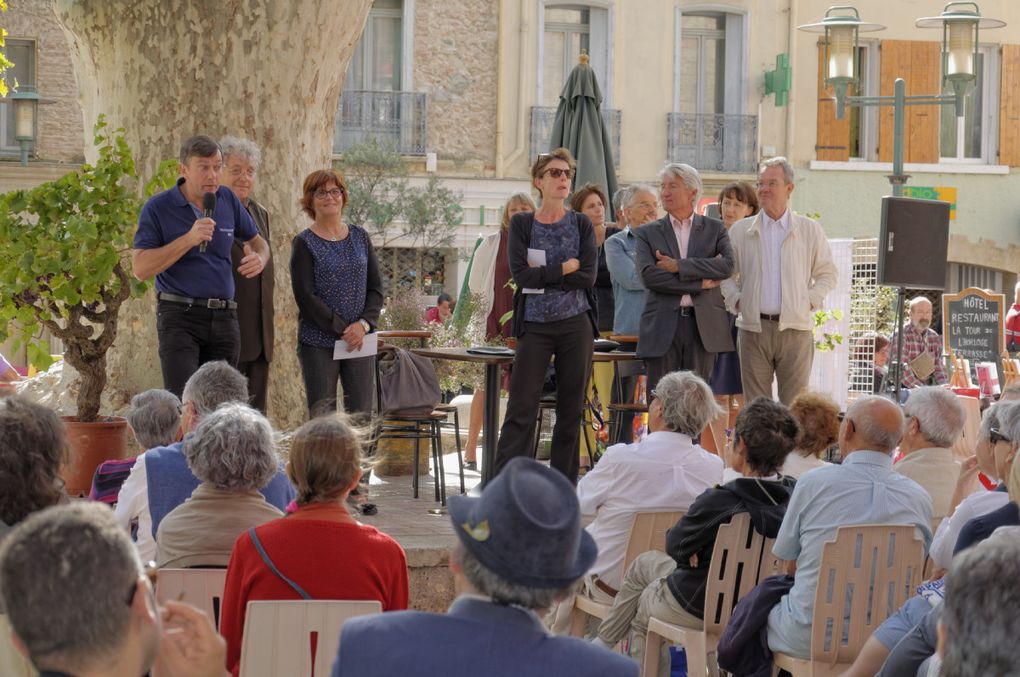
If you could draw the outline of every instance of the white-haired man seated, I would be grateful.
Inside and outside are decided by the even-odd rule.
[[[893,470],[919,483],[930,495],[933,505],[933,519],[940,520],[951,512],[951,502],[962,467],[954,457],[951,448],[962,432],[965,420],[965,413],[956,395],[947,389],[935,386],[922,386],[913,390],[903,408],[906,421],[903,438],[899,448],[904,457],[894,465]]]
[[[648,414],[649,435],[639,442],[615,445],[609,448],[596,466],[580,480],[577,489],[582,515],[595,518],[586,528],[598,546],[598,557],[584,579],[583,593],[599,602],[611,604],[621,586],[622,568],[631,529],[637,512],[686,511],[701,493],[722,481],[723,465],[721,458],[697,446],[701,432],[720,410],[709,387],[698,375],[688,371],[679,371],[664,375],[651,395]],[[572,599],[567,599],[559,610],[552,630],[558,633],[567,632]]]

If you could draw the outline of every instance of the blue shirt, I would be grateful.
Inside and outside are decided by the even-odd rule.
[[[349,234],[345,239],[337,241],[323,239],[307,228],[296,236],[308,247],[314,261],[315,294],[347,324],[357,321],[365,310],[368,285],[368,274],[370,238],[367,232],[359,226],[349,225]],[[325,331],[312,322],[302,318],[299,330],[299,340],[300,344],[332,349],[338,337],[334,333]]]
[[[931,540],[932,501],[926,491],[911,479],[892,471],[892,457],[887,453],[859,450],[847,455],[842,464],[814,469],[800,478],[791,497],[773,549],[774,555],[784,560],[796,560],[795,585],[770,612],[768,623],[768,645],[774,651],[805,658],[810,656],[812,614],[824,543],[835,539],[837,527],[861,524],[914,524],[924,540],[926,552]]]
[[[217,201],[212,217],[216,224],[212,240],[208,242],[206,252],[201,254],[198,247],[193,247],[172,265],[155,277],[157,291],[195,298],[233,299],[234,291],[231,251],[234,238],[246,243],[258,235],[256,224],[232,191],[222,186],[216,191]],[[152,197],[142,209],[134,242],[134,249],[154,249],[165,246],[191,230],[194,222],[202,217],[202,212],[187,200],[181,189],[183,177],[178,179],[177,185]]]
[[[544,250],[546,255],[546,265],[559,265],[572,258],[578,258],[580,254],[580,232],[572,212],[568,210],[563,218],[549,225],[534,219],[529,248]],[[543,294],[530,295],[525,310],[525,321],[546,323],[573,317],[590,309],[588,301],[582,289],[565,290],[546,287]]]
[[[606,261],[611,276],[615,304],[613,332],[617,334],[634,335],[639,334],[640,320],[645,305],[646,291],[635,262],[637,237],[629,225],[622,231],[606,239],[604,246]]]

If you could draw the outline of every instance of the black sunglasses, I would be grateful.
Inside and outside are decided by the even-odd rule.
[[[992,445],[994,445],[1000,442],[1012,443],[1012,440],[1005,436],[1000,432],[998,428],[992,427],[989,431],[989,438]]]

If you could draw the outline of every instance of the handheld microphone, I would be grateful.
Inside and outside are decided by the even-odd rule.
[[[217,200],[216,194],[212,192],[206,192],[203,196],[202,203],[204,218],[212,218],[215,208]],[[208,243],[204,240],[199,246],[200,253],[205,253]]]

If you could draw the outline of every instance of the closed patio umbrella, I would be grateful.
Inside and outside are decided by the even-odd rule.
[[[602,94],[594,71],[589,64],[589,56],[582,52],[578,64],[570,73],[562,90],[554,121],[550,142],[550,150],[561,147],[569,149],[577,161],[577,171],[574,180],[574,188],[588,182],[594,183],[605,189],[610,203],[606,205],[606,220],[612,221],[615,213],[612,199],[617,189],[617,183],[609,136],[601,114]]]

